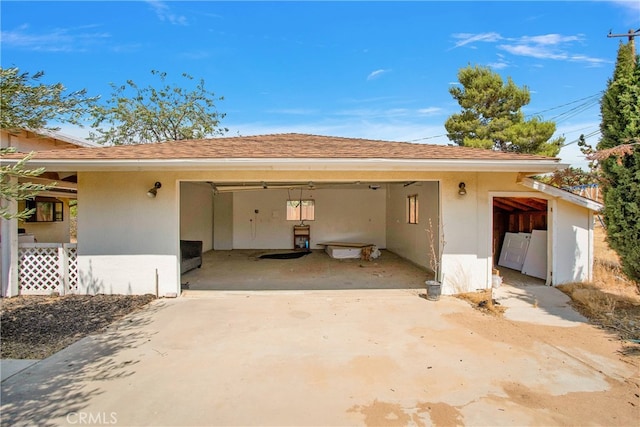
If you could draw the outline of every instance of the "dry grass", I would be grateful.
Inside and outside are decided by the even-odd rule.
[[[638,285],[626,278],[622,272],[617,254],[611,250],[606,242],[606,233],[598,223],[595,228],[594,251],[594,279],[592,283],[575,283],[561,285],[557,287],[570,296],[576,309],[593,322],[605,328],[616,331],[623,340],[640,340],[640,296]]]
[[[470,303],[474,307],[488,314],[500,316],[507,310],[493,299],[493,289],[480,290],[482,291],[455,294],[455,296]]]

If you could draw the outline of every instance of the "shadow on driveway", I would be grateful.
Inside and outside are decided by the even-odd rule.
[[[632,425],[637,423],[637,366],[615,353],[620,345],[594,326],[578,323],[570,327],[531,324],[483,314],[457,298],[443,297],[436,303],[419,297],[420,290],[345,290],[341,291],[300,291],[208,292],[170,300],[157,300],[147,309],[125,318],[105,334],[89,337],[11,377],[2,386],[2,418],[5,425],[79,425],[79,416],[93,417],[93,424],[132,426],[242,426],[449,425]]]
[[[82,380],[103,381],[123,380],[134,375],[136,367],[141,361],[136,358],[121,360],[116,357],[124,348],[134,348],[149,340],[155,332],[144,327],[150,325],[152,316],[163,307],[164,303],[160,301],[155,301],[143,310],[116,322],[110,326],[105,333],[85,337],[63,350],[24,369],[3,381],[1,385],[1,413],[2,425],[18,426],[23,425],[54,426],[60,424],[55,419],[69,420],[69,424],[84,424],[79,417],[89,420],[88,416],[82,415],[92,400],[106,392],[98,386],[88,386]],[[109,416],[94,414],[92,424],[103,424],[103,419],[109,422]]]

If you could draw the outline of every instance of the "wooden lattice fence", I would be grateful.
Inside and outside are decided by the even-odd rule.
[[[18,250],[18,270],[19,294],[26,295],[49,295],[55,293],[62,295],[78,291],[77,244],[41,243],[20,243]]]

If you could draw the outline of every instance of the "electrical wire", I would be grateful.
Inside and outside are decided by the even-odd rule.
[[[584,139],[586,140],[591,137],[596,136],[601,133],[600,129],[598,129],[588,134],[584,135]],[[565,147],[576,143],[579,142],[580,138],[577,138],[577,139],[570,141],[572,142],[564,143],[562,146],[561,144],[561,148],[563,148]]]
[[[597,97],[598,101],[604,92],[605,91],[601,91],[597,93],[574,101],[573,101],[554,107],[534,113],[530,114],[525,117],[529,118],[535,116],[541,115],[541,114],[561,108],[583,101],[588,100],[593,100],[593,98]]]
[[[421,138],[410,140],[406,142],[414,142],[431,139],[437,138],[445,136],[448,136],[448,134],[440,134],[442,135],[429,136]]]
[[[567,120],[585,111],[599,103],[602,95],[605,91],[599,91],[597,93],[572,101],[534,113],[526,115],[525,118],[530,118],[541,115],[544,113],[556,110],[581,102],[581,104],[557,115],[547,120],[557,123]],[[406,142],[415,142],[449,136],[447,134],[439,134],[441,135],[428,136],[420,138],[409,140]]]

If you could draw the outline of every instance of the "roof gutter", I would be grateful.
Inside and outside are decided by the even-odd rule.
[[[484,172],[521,172],[525,171],[529,174],[546,173],[566,168],[567,164],[559,163],[557,159],[541,160],[503,160],[455,159],[374,159],[369,158],[331,159],[306,158],[302,159],[265,158],[185,159],[128,159],[124,160],[110,159],[35,159],[29,160],[28,165],[35,168],[42,167],[52,171],[71,171],[76,172],[99,171],[133,171],[170,170],[174,171],[231,170],[323,170],[395,171],[423,170],[436,171]],[[16,163],[18,159],[3,159],[3,162]]]

